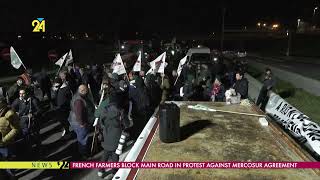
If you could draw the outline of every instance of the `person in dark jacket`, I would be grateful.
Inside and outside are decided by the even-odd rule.
[[[272,75],[272,73],[271,69],[267,68],[265,72],[265,77],[264,79],[262,88],[260,90],[258,98],[256,104],[260,109],[264,111],[265,109],[265,107],[268,101],[268,92],[270,92],[275,85],[275,81]]]
[[[87,159],[88,155],[88,137],[89,129],[94,120],[94,115],[95,107],[93,102],[88,96],[88,88],[87,86],[83,84],[79,86],[78,91],[73,97],[71,101],[71,109],[69,117],[69,121],[73,130],[74,130],[77,136],[79,151],[80,157],[83,159]]]
[[[160,101],[161,90],[159,84],[157,82],[157,77],[155,73],[150,73],[146,75],[145,82],[149,99],[150,99],[150,107],[151,109],[155,109],[158,105]]]
[[[241,99],[247,99],[248,97],[248,82],[246,78],[244,78],[244,73],[242,72],[237,72],[236,75],[236,82],[233,86],[234,90],[235,88],[236,93],[239,93],[241,95]]]
[[[31,137],[35,137],[36,145],[39,147],[41,144],[41,140],[39,136],[40,130],[39,120],[39,115],[41,115],[41,109],[39,105],[39,100],[32,95],[30,90],[31,89],[27,88],[26,89],[22,89],[18,92],[20,97],[18,98],[13,102],[11,106],[17,113],[20,119],[20,125],[22,132],[22,136],[28,152],[29,153],[31,152],[32,144]],[[35,136],[30,136],[33,135]]]
[[[123,131],[122,119],[124,119],[124,118],[118,103],[117,96],[116,97],[114,93],[109,96],[109,102],[105,108],[104,108],[100,114],[100,125],[103,129],[103,139],[102,146],[104,149],[102,160],[102,161],[107,162],[118,162],[119,160],[119,153],[115,153],[118,148],[119,141]],[[116,173],[117,169],[114,168],[109,171],[104,169],[100,169],[98,172],[98,176],[102,177],[106,175],[107,179],[111,179],[114,175]]]
[[[221,84],[221,79],[217,76],[214,83],[212,87],[211,96],[211,100],[214,101],[219,102],[223,102],[224,100],[225,93],[225,89],[222,83]]]
[[[170,92],[173,100],[181,100],[180,93],[180,89],[183,85],[183,78],[179,77],[178,78],[178,74],[176,70],[173,70],[171,76],[169,76],[169,80],[171,89]]]
[[[182,73],[182,75],[184,79],[184,82],[188,81],[188,76],[190,76],[190,75],[194,77],[196,77],[195,74],[196,76],[196,71],[193,64],[190,62],[186,64],[183,66]]]
[[[128,113],[128,117],[129,121],[132,121],[133,127],[129,129],[130,136],[133,140],[137,139],[147,122],[149,106],[149,101],[148,96],[147,96],[145,87],[143,86],[143,82],[136,79],[141,78],[139,77],[133,77],[130,82],[129,90],[129,94],[130,108]]]
[[[62,125],[63,126],[62,137],[67,133],[69,133],[69,125],[68,118],[70,111],[70,103],[73,95],[71,90],[67,82],[68,81],[61,82],[63,81],[59,78],[55,80],[56,96],[55,100],[56,104],[55,110],[56,116],[56,118]]]
[[[187,81],[185,83],[183,87],[183,99],[184,101],[188,101],[193,100],[194,92],[194,84],[195,80],[194,76],[190,75],[188,75]]]
[[[42,71],[33,75],[34,79],[39,85],[42,92],[42,99],[46,94],[47,96],[49,101],[51,101],[51,88],[52,86],[51,81],[47,73],[47,71],[44,67],[40,70]]]
[[[24,88],[27,86],[24,83],[23,79],[20,77],[18,77],[16,83],[14,84],[9,88],[7,93],[8,95],[9,102],[10,104],[14,102],[13,101],[19,97],[19,90]]]
[[[64,82],[66,81],[73,94],[75,94],[77,91],[78,86],[76,76],[74,73],[73,69],[67,69],[70,67],[64,67],[64,69],[63,67],[59,73],[59,78]]]

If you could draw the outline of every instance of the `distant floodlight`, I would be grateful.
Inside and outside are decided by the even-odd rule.
[[[202,46],[200,45],[196,46],[199,48]]]
[[[265,28],[267,24],[265,23],[263,25]]]
[[[259,26],[260,28],[261,24],[260,21],[259,23],[258,21],[257,26]]]
[[[214,60],[215,61],[217,61],[219,59],[215,57]]]
[[[22,36],[20,35],[18,35],[19,40]]]
[[[123,45],[122,44],[121,49],[124,49],[126,47]]]
[[[174,55],[175,53],[174,49],[173,51],[172,49],[171,54]]]
[[[148,55],[147,51],[146,53],[145,51],[144,55]]]

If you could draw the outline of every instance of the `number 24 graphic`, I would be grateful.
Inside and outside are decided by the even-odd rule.
[[[34,27],[35,25],[35,27],[33,31],[34,32],[40,32],[41,29],[43,33],[44,31],[45,33],[45,20],[39,21],[40,20],[36,20],[32,21],[32,26]]]

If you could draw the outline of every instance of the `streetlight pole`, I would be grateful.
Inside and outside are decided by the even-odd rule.
[[[313,23],[314,27],[313,25],[314,29],[316,26],[315,14],[317,9],[319,8],[317,7],[315,7],[313,12],[312,21],[313,19]]]
[[[288,38],[288,44],[286,54],[286,56],[290,56],[291,52],[290,53],[291,49],[291,44],[292,34],[290,30],[287,30],[286,34]]]

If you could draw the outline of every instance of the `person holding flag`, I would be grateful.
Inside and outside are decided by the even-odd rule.
[[[158,106],[159,102],[161,101],[160,96],[161,98],[161,90],[160,86],[162,83],[160,79],[160,83],[157,79],[156,74],[157,73],[164,73],[165,61],[166,56],[166,52],[164,52],[154,60],[151,62],[150,63],[150,68],[148,72],[146,74],[145,82],[150,101],[150,105],[152,109],[153,109]]]
[[[175,81],[174,84],[175,85],[176,84],[178,79],[180,76],[185,63],[187,62],[187,56],[186,56],[180,60],[178,67],[176,73],[177,71],[177,76]]]
[[[15,69],[19,69],[21,66],[22,65],[24,67],[25,71],[26,72],[19,76],[23,79],[25,85],[28,86],[30,86],[32,82],[31,79],[32,70],[31,69],[27,69],[25,65],[24,65],[22,61],[16,52],[13,47],[10,47],[10,52],[11,64]]]

